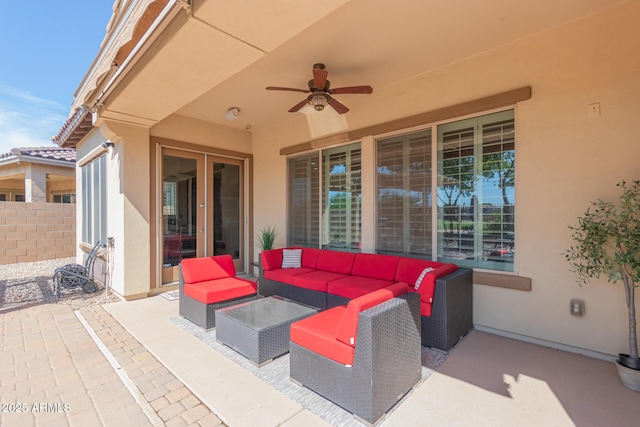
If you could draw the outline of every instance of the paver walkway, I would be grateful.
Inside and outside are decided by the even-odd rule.
[[[46,304],[0,313],[0,426],[153,426],[157,425],[176,426],[186,425],[217,426],[223,424],[196,396],[104,310],[98,306],[81,309],[78,317],[71,307],[64,305]],[[105,356],[83,324],[81,318],[85,320],[112,356],[111,361]]]

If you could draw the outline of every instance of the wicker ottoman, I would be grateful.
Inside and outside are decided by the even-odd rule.
[[[284,354],[289,351],[290,325],[294,322],[317,313],[317,309],[277,297],[269,297],[221,309],[215,311],[216,333],[216,340],[229,347],[246,357],[257,366],[261,366]]]

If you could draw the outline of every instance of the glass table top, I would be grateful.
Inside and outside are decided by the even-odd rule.
[[[217,310],[216,313],[222,313],[226,316],[250,327],[255,330],[259,330],[270,327],[299,318],[308,316],[317,312],[317,309],[277,297],[267,297]]]

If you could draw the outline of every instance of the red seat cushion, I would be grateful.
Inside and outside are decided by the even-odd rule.
[[[421,301],[420,304],[420,312],[421,316],[431,316],[432,312],[432,304],[431,302],[427,302]]]
[[[356,341],[359,313],[393,298],[406,293],[408,288],[406,283],[400,282],[379,290],[367,294],[351,300],[348,304],[340,322],[336,334],[336,338],[340,341],[348,345],[355,347]]]
[[[311,268],[291,268],[283,269],[281,268],[272,270],[264,271],[264,277],[267,279],[287,284],[293,284],[293,277],[297,275],[316,271]]]
[[[354,260],[356,254],[349,252],[343,252],[328,250],[323,250],[319,253],[315,268],[319,270],[347,275],[351,274]]]
[[[395,282],[395,277],[398,264],[400,257],[396,256],[372,254],[358,253],[355,257],[351,274],[355,276],[359,276],[372,278]]]
[[[354,348],[341,342],[336,339],[336,332],[338,324],[342,318],[346,308],[342,306],[333,308],[296,322],[291,325],[290,332],[290,340],[295,343],[307,349],[344,365],[352,365],[354,357]]]
[[[254,294],[256,293],[256,283],[252,281],[234,277],[228,277],[219,279],[206,281],[195,283],[184,283],[184,294],[203,303],[208,304],[217,303]]]
[[[394,283],[393,281],[382,280],[356,276],[345,276],[343,278],[329,282],[327,288],[327,292],[331,294],[351,299],[356,298],[374,291],[377,290],[382,289]]]
[[[216,279],[227,277],[232,277],[236,274],[235,269],[231,255],[218,255],[220,256],[193,258],[189,258],[181,260],[181,266],[183,278],[185,283],[196,283]]]
[[[327,284],[332,281],[345,277],[345,275],[341,274],[324,271],[313,271],[313,272],[297,275],[293,277],[293,285],[299,287],[311,290],[323,292],[327,292]]]

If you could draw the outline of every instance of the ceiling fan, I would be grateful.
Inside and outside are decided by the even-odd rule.
[[[277,90],[309,93],[308,97],[288,110],[290,112],[296,112],[303,108],[306,104],[310,104],[318,111],[322,111],[328,103],[338,114],[343,114],[349,111],[347,107],[335,99],[330,95],[345,94],[371,94],[374,89],[370,86],[354,86],[331,89],[329,80],[327,80],[328,73],[325,69],[325,64],[318,63],[313,65],[313,79],[309,80],[308,85],[308,89],[302,89],[270,86],[265,88],[268,90]]]

